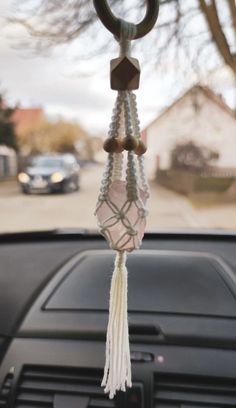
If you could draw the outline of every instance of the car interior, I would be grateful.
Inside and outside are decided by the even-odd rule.
[[[1,323],[1,366],[0,370],[1,394],[0,407],[32,408],[41,407],[59,408],[64,407],[154,407],[159,408],[236,407],[235,353],[236,335],[235,316],[236,276],[235,235],[224,233],[147,233],[141,250],[132,254],[128,260],[129,276],[129,323],[133,380],[132,386],[126,393],[120,392],[113,400],[109,400],[100,386],[103,371],[105,335],[108,311],[108,300],[106,294],[109,289],[113,260],[113,255],[100,235],[90,232],[54,231],[49,232],[1,235],[0,257],[1,291],[0,305]]]
[[[235,100],[236,56],[235,52],[236,6],[233,0],[149,0],[143,1],[85,0],[0,0],[0,51],[1,56],[0,91],[0,408],[236,408],[236,117]],[[135,97],[140,83],[141,89],[140,108]],[[115,100],[113,108],[110,89],[117,91]],[[111,121],[107,133],[107,114],[111,111]],[[145,66],[140,82],[140,64]],[[104,63],[110,70],[110,81]]]

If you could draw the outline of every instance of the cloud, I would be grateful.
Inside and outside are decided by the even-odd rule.
[[[7,96],[9,101],[13,103],[18,102],[25,106],[38,105],[45,107],[51,112],[67,116],[75,116],[75,112],[81,119],[89,129],[92,115],[98,112],[102,115],[108,109],[113,99],[107,81],[105,86],[98,81],[95,77],[79,77],[71,76],[66,74],[71,63],[59,54],[55,53],[49,57],[40,57],[30,56],[26,49],[17,50],[12,48],[10,40],[4,35],[2,35],[0,45],[0,75],[1,87],[7,90]]]

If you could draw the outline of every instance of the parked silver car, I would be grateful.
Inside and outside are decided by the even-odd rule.
[[[71,191],[75,191],[79,189],[79,183],[80,179],[79,172],[80,168],[74,155],[70,154],[56,154],[54,155],[40,155],[33,158],[30,166],[28,167],[22,172],[18,174],[18,180],[20,184],[22,192],[26,194],[37,192],[47,192],[45,193],[61,192],[65,193]]]

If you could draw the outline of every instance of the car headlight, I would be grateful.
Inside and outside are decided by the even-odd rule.
[[[51,179],[52,182],[55,183],[61,182],[64,178],[64,177],[60,172],[56,172],[52,174],[50,179]]]
[[[28,183],[30,179],[30,177],[25,173],[23,172],[18,174],[18,179],[20,183]]]

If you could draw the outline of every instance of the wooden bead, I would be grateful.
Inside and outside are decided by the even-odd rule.
[[[117,145],[117,140],[114,138],[109,138],[105,140],[103,146],[104,150],[108,153],[114,153],[116,151]]]
[[[122,143],[124,150],[131,151],[133,150],[134,151],[138,145],[138,141],[135,137],[131,136],[127,137],[125,137],[122,142]]]
[[[140,141],[139,139],[138,144],[134,151],[135,151],[135,153],[139,156],[143,155],[147,150],[147,147],[145,143],[141,140]]]
[[[116,153],[122,153],[124,149],[123,145],[122,140],[121,138],[118,138],[116,139],[117,143]]]
[[[103,148],[106,152],[111,153],[120,153],[124,150],[122,142],[123,141],[119,138],[112,138],[110,137],[104,141]]]
[[[110,79],[111,89],[116,90],[133,90],[139,88],[140,76],[140,68],[138,60],[134,58],[125,56],[111,60],[110,73]]]

